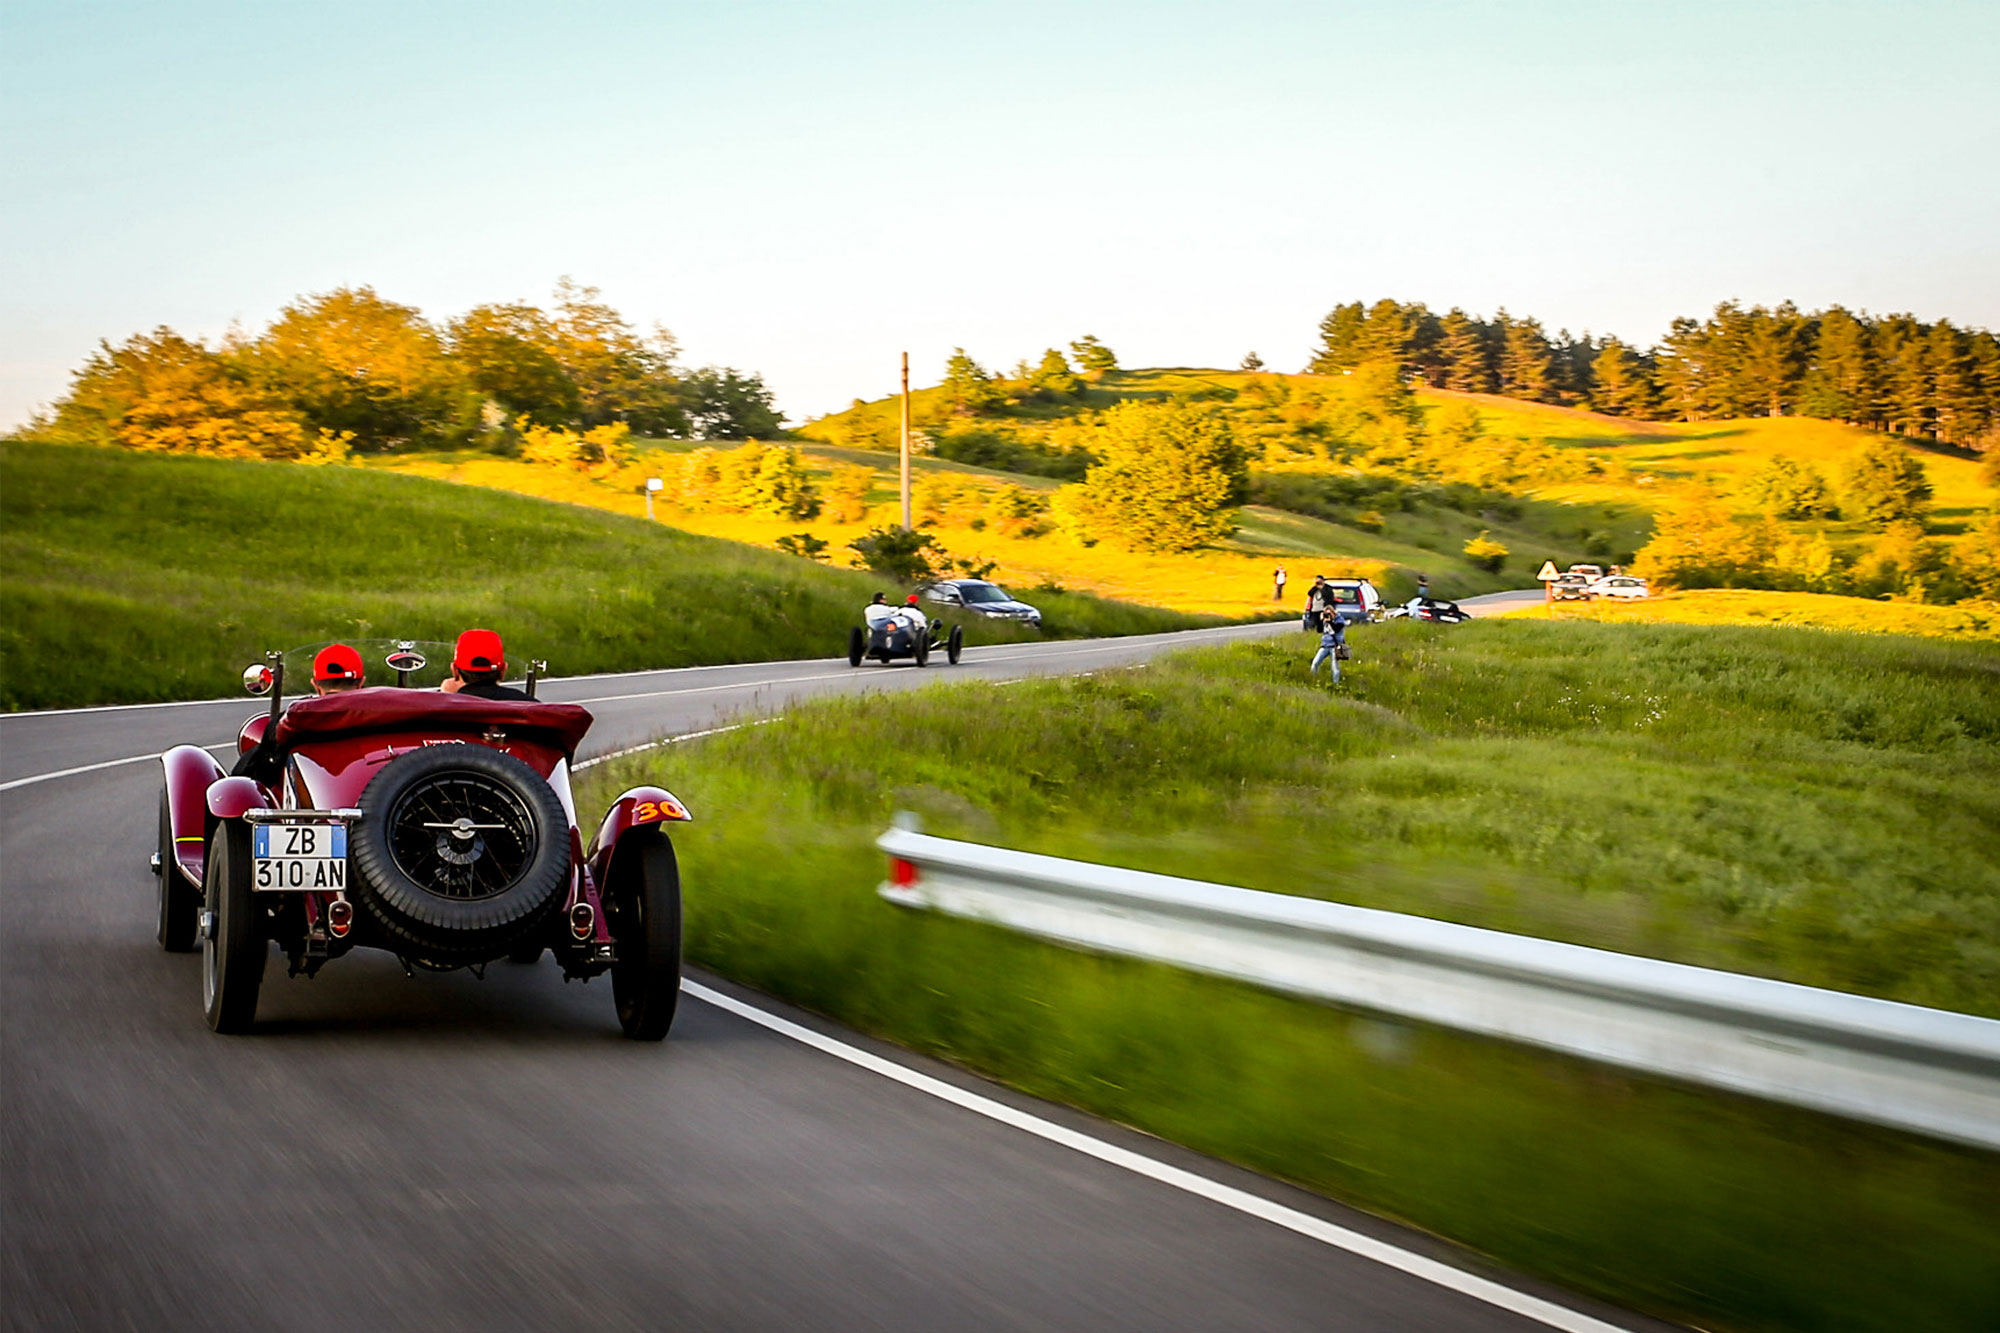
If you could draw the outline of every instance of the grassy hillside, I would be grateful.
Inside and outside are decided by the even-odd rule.
[[[7,443],[0,453],[0,706],[20,708],[217,696],[235,691],[241,666],[264,650],[345,636],[447,639],[473,623],[500,629],[516,658],[545,657],[559,674],[834,655],[878,578],[595,510],[366,469],[223,461],[67,446]],[[1040,596],[1050,633],[1118,633],[1183,627],[1189,617],[1071,594]],[[970,629],[974,643],[1026,633],[982,623]]]
[[[896,808],[915,808],[942,835],[1324,898],[2000,1016],[2000,766],[2000,680],[1985,646],[1795,630],[1499,621],[1450,630],[1394,623],[1362,631],[1343,687],[1307,681],[1305,637],[1180,655],[1144,670],[1021,684],[970,709],[952,687],[897,700],[898,719],[931,739],[922,749],[882,750],[876,701],[826,701],[791,710],[785,721],[594,771],[599,797],[645,778],[730,815],[677,833],[688,894],[690,954],[728,976],[1031,1089],[1426,1226],[1552,1278],[1709,1328],[1974,1328],[2000,1302],[2000,1157],[1279,997],[1216,979],[1058,948],[968,922],[904,913],[874,896],[883,865],[871,842]]]
[[[1312,417],[1303,400],[1333,390],[1341,381],[1321,376],[1171,368],[1113,372],[1069,403],[1024,405],[969,422],[948,417],[938,388],[913,394],[917,417],[943,433],[984,432],[1020,446],[1052,450],[1074,441],[1077,417],[1128,400],[1184,395],[1224,403],[1267,454],[1258,472],[1260,494],[1277,504],[1345,522],[1373,509],[1379,535],[1406,548],[1420,548],[1435,582],[1440,569],[1462,572],[1458,552],[1466,537],[1487,528],[1514,552],[1506,568],[1516,586],[1547,557],[1563,565],[1577,559],[1620,561],[1648,539],[1651,514],[1705,485],[1732,497],[1774,456],[1813,463],[1836,484],[1848,457],[1879,435],[1840,423],[1800,418],[1755,418],[1684,423],[1638,421],[1497,396],[1418,390],[1418,408],[1429,424],[1447,407],[1476,410],[1490,450],[1505,454],[1525,445],[1525,474],[1485,483],[1486,495],[1467,495],[1468,488],[1407,487],[1337,505],[1301,503],[1300,455],[1272,444]],[[2000,493],[1979,481],[1977,461],[1962,451],[1904,439],[1901,445],[1921,458],[1935,490],[1932,531],[1949,538],[2000,501]],[[801,434],[848,447],[893,445],[896,403],[885,398],[807,424]],[[1875,535],[1852,522],[1813,520],[1793,527],[1824,532],[1838,545],[1866,544]],[[1341,550],[1361,552],[1351,540]]]

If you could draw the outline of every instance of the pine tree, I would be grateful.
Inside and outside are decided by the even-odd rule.
[[[958,415],[971,416],[998,406],[1003,397],[991,375],[967,354],[963,347],[955,349],[948,361],[942,386],[944,399]]]
[[[1941,321],[1931,327],[1925,341],[1924,355],[1933,390],[1933,418],[1937,438],[1945,442],[1961,444],[1976,438],[1984,426],[1984,404],[1979,381],[1968,352],[1967,341],[1948,321]]]
[[[1704,420],[1710,414],[1712,397],[1710,386],[1713,377],[1710,330],[1703,324],[1689,317],[1676,317],[1661,348],[1657,360],[1657,379],[1665,410],[1669,415],[1690,421]]]
[[[1756,413],[1772,417],[1782,416],[1795,401],[1804,363],[1805,323],[1789,301],[1772,310],[1756,307],[1743,319],[1741,341],[1737,349],[1736,402],[1731,405],[1745,415]]]
[[[1505,339],[1500,366],[1501,393],[1536,401],[1551,401],[1551,350],[1538,319],[1511,320],[1502,312],[1495,321],[1503,321]]]
[[[1069,345],[1078,369],[1086,378],[1095,381],[1119,368],[1115,353],[1095,336],[1086,334]]]
[[[1072,371],[1067,361],[1058,349],[1050,348],[1045,351],[1039,363],[1026,378],[1029,390],[1037,396],[1047,400],[1058,401],[1074,397],[1082,388],[1081,380]]]
[[[1494,379],[1486,328],[1481,322],[1468,316],[1461,309],[1453,308],[1442,320],[1438,355],[1443,369],[1443,387],[1456,391],[1485,393],[1493,390]]]
[[[1802,415],[1842,421],[1856,425],[1874,425],[1880,421],[1878,372],[1869,325],[1837,305],[1818,315],[1811,334],[1810,367],[1802,379],[1797,408]]]
[[[1902,314],[1885,317],[1876,327],[1875,347],[1882,367],[1884,417],[1888,430],[1910,435],[1929,435],[1933,430],[1934,391],[1926,362],[1923,327],[1912,315]]]
[[[1592,401],[1597,410],[1609,414],[1640,418],[1649,417],[1657,408],[1657,396],[1645,363],[1633,350],[1616,338],[1606,338],[1593,366],[1595,385]]]
[[[1319,324],[1321,342],[1307,367],[1307,374],[1338,374],[1350,368],[1364,358],[1363,351],[1367,314],[1363,304],[1357,301],[1336,306]]]

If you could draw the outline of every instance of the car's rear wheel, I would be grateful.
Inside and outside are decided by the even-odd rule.
[[[518,758],[484,746],[466,743],[423,747],[392,760],[370,782],[358,801],[363,816],[350,832],[356,894],[394,942],[414,957],[446,965],[493,958],[538,935],[550,912],[558,908],[572,869],[568,815],[546,780]]]
[[[913,648],[913,654],[916,665],[921,668],[926,666],[930,650],[929,638],[927,634],[920,634],[915,637]]]
[[[158,837],[157,895],[158,905],[157,938],[163,949],[170,952],[188,952],[196,947],[202,894],[179,868],[171,822],[168,794],[163,786],[160,802]]]
[[[963,630],[961,626],[953,626],[950,630],[947,640],[947,654],[949,663],[955,665],[959,663],[963,648]]]
[[[268,951],[263,919],[251,887],[251,843],[249,827],[238,820],[223,820],[210,840],[206,864],[205,927],[202,940],[204,1013],[210,1028],[220,1034],[246,1033],[252,1027]]]
[[[659,1041],[666,1036],[675,1015],[681,980],[681,897],[676,856],[667,837],[656,826],[628,832],[619,842],[609,874],[605,899],[618,958],[611,970],[614,999],[623,1033],[634,1040]]]
[[[852,628],[850,633],[848,657],[851,667],[858,667],[863,657],[866,646],[866,640],[863,629],[857,626]]]

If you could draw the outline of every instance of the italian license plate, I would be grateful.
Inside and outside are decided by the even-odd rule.
[[[253,891],[344,891],[347,865],[347,829],[343,823],[299,823],[295,824],[261,824],[253,827]]]

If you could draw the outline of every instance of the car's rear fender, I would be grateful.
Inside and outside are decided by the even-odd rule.
[[[592,840],[587,855],[593,880],[600,886],[606,883],[611,861],[619,840],[635,830],[662,823],[691,821],[692,817],[685,805],[663,788],[643,786],[628,790],[613,803]]]
[[[211,786],[225,777],[224,770],[208,751],[191,745],[179,745],[162,754],[164,781],[175,861],[179,871],[197,886],[203,882],[208,824],[207,794]]]
[[[206,790],[206,812],[215,821],[241,818],[250,810],[275,808],[274,802],[264,787],[247,776],[226,776],[214,781]]]

